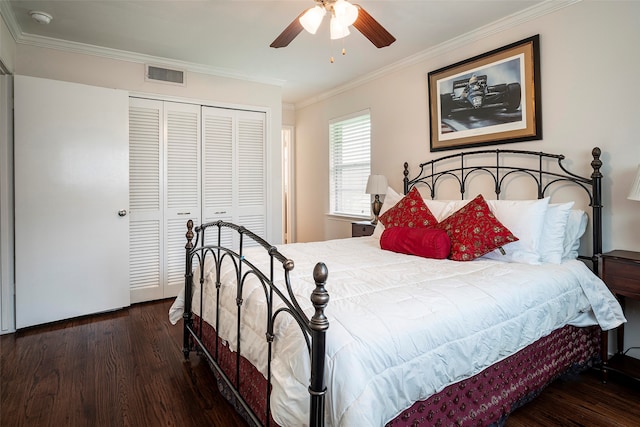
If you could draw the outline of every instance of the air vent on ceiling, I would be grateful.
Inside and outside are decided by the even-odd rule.
[[[145,74],[145,80],[150,81],[154,81],[167,83],[181,85],[185,86],[185,73],[183,70],[169,69],[150,65],[146,65]]]

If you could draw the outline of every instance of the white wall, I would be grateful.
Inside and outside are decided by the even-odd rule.
[[[640,159],[640,140],[635,126],[638,120],[640,92],[640,56],[637,49],[640,36],[640,2],[584,1],[474,41],[440,55],[429,58],[311,105],[296,110],[297,176],[297,241],[310,241],[350,236],[350,223],[328,219],[328,119],[368,108],[372,111],[372,172],[386,175],[391,186],[398,191],[402,190],[402,165],[406,160],[415,171],[417,164],[444,154],[429,152],[428,96],[426,79],[428,72],[540,33],[543,140],[496,146],[500,148],[525,149],[566,154],[570,171],[590,175],[591,148],[601,146],[604,178],[603,250],[622,249],[640,251],[640,203],[627,200],[626,196]],[[630,324],[627,330],[627,345],[640,346],[640,302],[630,301],[627,306]]]
[[[282,124],[288,126],[295,126],[296,116],[295,106],[291,104],[283,104],[282,107]]]

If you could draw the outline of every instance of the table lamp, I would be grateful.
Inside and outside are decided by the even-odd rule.
[[[375,195],[375,199],[372,203],[372,209],[374,216],[374,218],[371,223],[375,225],[377,223],[379,214],[382,206],[382,202],[380,200],[380,195],[386,194],[386,190],[388,185],[386,177],[383,175],[370,175],[367,182],[366,189],[366,193]]]
[[[639,165],[632,185],[628,196],[627,199],[636,201],[640,201],[640,165]]]

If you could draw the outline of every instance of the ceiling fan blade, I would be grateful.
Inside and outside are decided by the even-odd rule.
[[[289,45],[292,40],[303,30],[303,27],[299,20],[301,16],[305,14],[309,9],[305,10],[288,25],[283,31],[270,45],[270,47],[277,48],[285,47]]]
[[[395,37],[392,35],[367,12],[359,5],[355,5],[358,9],[358,16],[353,26],[367,38],[378,48],[386,47],[396,41]]]

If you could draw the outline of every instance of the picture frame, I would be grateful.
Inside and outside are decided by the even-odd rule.
[[[428,73],[429,114],[430,124],[430,152],[542,139],[542,126],[539,48],[539,34],[462,61]]]

